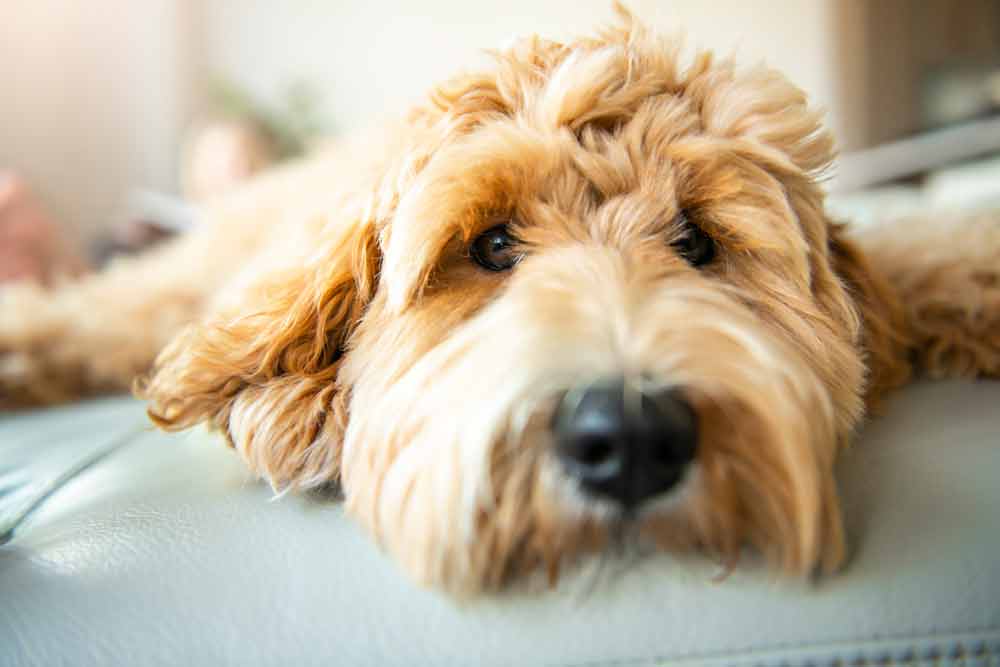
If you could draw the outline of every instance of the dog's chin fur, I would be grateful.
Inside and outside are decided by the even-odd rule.
[[[67,396],[125,383],[184,317],[199,319],[168,343],[138,387],[156,424],[174,430],[205,421],[221,430],[255,472],[281,492],[339,482],[349,511],[419,580],[463,595],[492,590],[539,572],[550,581],[585,554],[605,553],[627,540],[674,552],[708,553],[729,567],[750,546],[787,572],[803,574],[839,567],[846,554],[833,463],[866,412],[920,367],[935,373],[993,374],[1000,368],[1000,280],[996,220],[982,222],[962,261],[917,237],[905,253],[882,252],[877,269],[825,212],[820,180],[832,159],[832,141],[800,90],[766,67],[744,70],[700,52],[684,60],[674,42],[657,36],[625,14],[617,25],[566,45],[529,37],[496,56],[493,68],[461,75],[437,88],[377,150],[365,143],[338,167],[290,172],[219,208],[214,224],[159,254],[121,267],[48,300],[24,293],[41,314],[21,329],[0,329],[0,399]],[[552,419],[561,396],[613,378],[625,378],[626,400],[652,388],[681,392],[697,414],[697,457],[676,489],[624,516],[609,502],[588,496],[565,474],[553,455]],[[476,236],[501,223],[509,225],[523,259],[508,271],[488,272],[469,257]],[[715,259],[696,268],[676,248],[687,233],[685,218],[715,240]],[[322,193],[324,208],[290,232],[287,202],[300,203],[304,192]],[[87,335],[85,321],[112,322],[117,336]],[[201,273],[187,275],[192,257]],[[371,168],[355,164],[365,152]]]

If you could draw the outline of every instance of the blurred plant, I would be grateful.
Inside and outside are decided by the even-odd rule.
[[[218,78],[210,84],[209,97],[213,112],[224,119],[248,122],[258,129],[269,144],[274,158],[280,161],[304,154],[315,139],[329,133],[328,123],[324,119],[322,111],[322,97],[313,87],[304,82],[296,82],[287,87],[279,106],[268,106],[256,99],[245,89],[233,82]]]

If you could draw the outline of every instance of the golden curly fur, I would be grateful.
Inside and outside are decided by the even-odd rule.
[[[701,51],[685,62],[676,46],[625,15],[619,24],[566,44],[530,37],[497,54],[493,68],[461,75],[440,86],[378,145],[362,141],[343,157],[323,157],[275,173],[207,211],[211,224],[161,250],[50,294],[26,287],[6,291],[0,323],[0,400],[8,405],[46,403],[125,386],[153,364],[138,388],[155,423],[173,431],[206,421],[221,431],[252,469],[280,491],[340,483],[348,510],[420,581],[462,594],[492,590],[533,571],[555,576],[578,556],[609,548],[624,521],[579,492],[553,462],[550,424],[554,403],[569,388],[611,376],[683,389],[696,410],[700,431],[697,460],[680,488],[630,519],[629,535],[667,550],[707,552],[731,564],[748,544],[790,573],[835,569],[846,555],[833,463],[869,408],[921,368],[933,374],[997,375],[1000,368],[1000,231],[995,217],[968,226],[962,244],[936,227],[902,227],[857,242],[826,216],[820,179],[832,161],[832,140],[800,90],[764,66],[744,70]],[[524,259],[510,272],[489,272],[470,262],[469,245],[498,221],[509,223]],[[717,257],[696,269],[675,252],[682,209],[715,241]]]

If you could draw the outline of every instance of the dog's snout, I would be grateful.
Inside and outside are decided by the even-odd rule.
[[[628,511],[644,501],[673,487],[680,481],[688,464],[693,460],[697,445],[697,419],[689,403],[675,390],[650,393],[630,390],[620,381],[568,392],[557,410],[553,425],[556,442],[556,454],[568,474],[579,482],[584,491],[617,501]]]

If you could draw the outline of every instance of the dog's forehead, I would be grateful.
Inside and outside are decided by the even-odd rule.
[[[544,206],[570,220],[584,225],[593,210],[614,199],[618,210],[641,215],[626,222],[635,225],[689,206],[713,209],[715,224],[732,242],[754,247],[798,247],[803,244],[777,174],[801,176],[806,173],[795,152],[827,150],[815,115],[808,114],[800,90],[765,71],[739,77],[731,63],[714,64],[710,57],[698,57],[684,70],[677,65],[676,53],[628,43],[591,44],[568,50],[543,67],[521,56],[509,56],[494,73],[458,79],[444,95],[437,124],[444,135],[422,170],[402,194],[390,231],[383,269],[399,293],[397,306],[409,300],[424,282],[443,252],[450,246],[466,244],[478,233],[511,212]],[[777,118],[773,127],[761,119]],[[630,198],[631,206],[622,206],[620,200]],[[817,140],[822,150],[806,145]],[[752,215],[754,207],[769,214]]]

